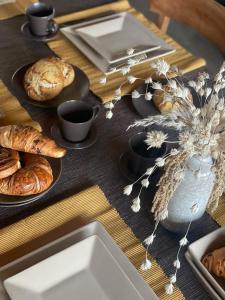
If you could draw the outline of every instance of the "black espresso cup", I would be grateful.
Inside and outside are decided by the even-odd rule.
[[[37,2],[32,4],[27,8],[26,13],[29,22],[29,26],[32,33],[37,36],[43,36],[47,35],[55,30],[55,24],[53,20],[55,13],[55,9],[50,5],[46,4],[42,2]]]
[[[71,100],[63,103],[58,107],[57,111],[60,123],[60,128],[63,136],[66,140],[73,142],[80,142],[85,140],[90,130],[92,125],[98,114],[101,105],[92,106],[82,101],[76,100]]]
[[[161,148],[152,148],[148,149],[148,145],[145,143],[146,137],[146,133],[142,132],[136,134],[129,139],[128,160],[128,168],[130,172],[138,176],[140,176],[146,172],[147,168],[149,168],[155,165],[155,162],[156,158],[161,157],[166,153],[167,149],[166,144],[164,143]]]

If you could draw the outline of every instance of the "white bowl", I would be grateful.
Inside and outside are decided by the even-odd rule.
[[[85,239],[46,259],[19,273],[5,280],[4,285],[8,293],[12,300],[70,300],[74,299],[85,300],[89,299],[96,300],[111,300],[116,299],[131,300],[138,300],[143,299],[133,285],[106,247],[99,237],[95,235]]]
[[[212,274],[210,274],[201,261],[204,256],[204,255],[222,247],[225,247],[225,228],[220,228],[216,230],[189,245],[188,250],[191,256],[195,263],[198,268],[209,282],[215,289],[222,298],[225,299],[225,280],[224,278],[220,278]]]

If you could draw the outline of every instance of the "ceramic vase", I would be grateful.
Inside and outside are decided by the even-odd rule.
[[[193,221],[191,226],[192,230],[198,222],[197,222],[203,215],[206,209],[209,198],[213,188],[214,184],[215,175],[212,169],[213,162],[211,157],[204,157],[194,156],[187,161],[183,179],[170,200],[168,207],[168,218],[161,222],[162,226],[170,231],[175,232],[182,233],[186,231],[187,227],[191,220]],[[193,208],[194,203],[197,205],[197,210],[193,215]]]

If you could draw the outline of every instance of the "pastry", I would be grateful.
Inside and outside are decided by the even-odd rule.
[[[8,149],[0,147],[0,179],[5,178],[12,175],[13,174],[20,168],[20,163],[19,159],[20,159],[18,152],[16,150]]]
[[[58,57],[50,57],[45,60],[53,63],[57,65],[61,70],[63,74],[64,80],[64,87],[68,86],[69,85],[73,82],[75,77],[75,73],[73,68],[70,64],[66,62],[62,59]]]
[[[40,193],[48,189],[51,184],[53,180],[52,170],[50,165],[48,161],[44,158],[38,155],[25,154],[24,159],[24,167],[20,169],[12,175],[6,178],[0,180],[0,194],[19,196],[26,196]]]
[[[20,125],[9,125],[0,127],[0,146],[11,149],[19,151],[24,152],[35,154],[39,154],[52,157],[57,158],[64,156],[67,150],[56,145],[54,141],[45,136],[37,130],[30,126]]]
[[[166,100],[166,96],[164,91],[162,90],[155,90],[154,94],[153,95],[153,101],[155,106],[162,112],[167,112],[175,109],[179,107],[179,103],[176,100],[172,102],[173,101],[164,101]],[[171,90],[169,86],[168,85],[164,85],[163,87],[165,91],[169,94],[170,94]],[[188,96],[188,98],[191,102],[192,101],[192,97],[191,92]]]
[[[219,277],[221,277],[225,278],[225,263],[224,265],[225,259],[225,247],[219,249],[217,249],[210,253],[204,256],[204,257],[202,260],[203,265],[204,265],[209,272]]]
[[[45,59],[41,59],[33,65],[26,71],[24,79],[24,87],[29,97],[35,100],[40,101],[44,101],[52,99],[60,93],[64,87],[64,78],[61,70],[58,66],[51,62],[46,61]]]
[[[52,99],[58,95],[59,95],[62,90],[73,82],[75,75],[73,67],[62,59],[57,57],[48,57],[39,60],[28,69],[25,74],[24,79],[24,87],[28,96],[34,100],[41,101],[46,101]]]

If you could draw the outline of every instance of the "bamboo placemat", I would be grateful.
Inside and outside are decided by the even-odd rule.
[[[218,206],[218,207],[214,213],[208,212],[211,216],[221,227],[225,226],[225,194],[223,194],[220,200],[220,202]]]
[[[0,253],[0,264],[2,265],[20,256],[33,250],[34,248],[30,242],[36,240],[36,247],[40,247],[41,242],[37,243],[38,238],[49,233],[49,237],[52,231],[57,229],[62,225],[73,220],[75,221],[77,227],[89,223],[94,220],[100,221],[109,233],[133,264],[138,269],[145,255],[145,249],[136,238],[130,229],[121,218],[115,209],[111,207],[105,196],[98,186],[94,186],[78,194],[63,200],[14,224],[0,230],[0,238],[1,242]],[[180,300],[185,299],[179,288],[175,288],[173,295],[166,295],[164,291],[164,286],[168,281],[168,279],[159,265],[154,260],[151,270],[144,272],[140,271],[145,280],[153,289],[158,296],[162,299]]]
[[[33,0],[17,0],[13,3],[11,3],[5,4],[0,6],[0,20],[7,19],[24,13],[27,6],[32,3],[37,1]]]
[[[177,65],[180,70],[184,73],[190,72],[203,66],[206,64],[204,59],[195,57],[180,45],[167,35],[162,33],[157,27],[157,26],[145,18],[141,13],[130,7],[128,1],[123,0],[114,3],[105,5],[90,9],[55,18],[56,22],[60,24],[63,23],[74,20],[78,20],[109,11],[127,11],[137,18],[142,23],[153,32],[174,48],[176,49],[176,52],[165,57],[165,59],[168,63]],[[87,75],[91,83],[91,90],[105,102],[109,101],[113,96],[116,88],[124,81],[120,73],[116,73],[109,76],[106,85],[99,84],[99,80],[102,75],[101,71],[83,55],[67,38],[60,34],[59,38],[48,43],[49,47],[57,54],[67,60],[71,63],[81,68]],[[145,77],[153,74],[149,67],[149,61],[136,66],[133,69],[132,74],[137,77]],[[129,93],[134,87],[130,85],[123,85],[122,95]]]
[[[0,126],[16,124],[24,124],[32,126],[37,129],[41,131],[41,127],[39,123],[35,121],[34,122],[28,113],[21,105],[17,99],[13,96],[1,80],[0,82],[0,111],[4,112],[4,117],[0,119]]]

